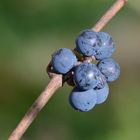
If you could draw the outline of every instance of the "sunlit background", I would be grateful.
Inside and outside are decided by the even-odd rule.
[[[45,71],[46,67],[50,60],[51,55],[56,49],[64,47],[71,48],[75,48],[74,39],[81,30],[92,27],[101,16],[115,0],[54,0],[1,0],[0,3],[0,140],[6,140],[11,131],[17,124],[30,106],[37,97],[48,82],[49,80]],[[98,106],[93,110],[87,113],[79,113],[71,108],[68,102],[68,97],[72,87],[65,86],[57,92],[50,101],[40,113],[31,126],[24,135],[23,140],[140,140],[140,0],[129,0],[127,4],[107,26],[102,30],[111,34],[115,42],[117,49],[113,56],[121,66],[121,74],[120,79],[110,85],[110,95],[106,103]]]

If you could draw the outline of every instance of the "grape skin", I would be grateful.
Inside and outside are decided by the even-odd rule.
[[[103,88],[105,86],[106,82],[105,78],[101,73],[95,64],[89,63],[83,63],[81,64],[75,68],[74,73],[74,80],[77,87],[82,90],[87,90],[92,89],[97,87],[98,88]]]
[[[69,101],[71,105],[73,108],[82,112],[86,112],[92,109],[93,109],[96,104],[97,100],[97,92],[96,94],[95,90],[92,89],[84,91],[77,89],[79,88],[74,88],[69,97]]]
[[[94,49],[95,53],[95,57],[97,60],[101,60],[106,58],[110,58],[115,50],[115,48],[114,43],[112,38],[108,33],[102,32],[98,32],[98,36],[97,34],[98,38],[98,42],[95,48]]]
[[[97,38],[98,40],[97,35],[97,33],[92,31],[93,30],[88,29],[86,30],[85,30],[82,32],[80,34],[77,38],[75,42],[76,42],[76,47],[77,51],[85,56],[93,56],[95,54],[94,47],[95,47],[97,43]]]
[[[52,64],[54,71],[56,71],[58,73],[65,74],[71,70],[76,64],[77,63],[77,59],[74,53],[69,49],[65,48],[61,48],[61,49],[55,52],[52,56]]]
[[[112,82],[116,80],[116,78],[117,80],[120,74],[120,67],[118,63],[113,59],[111,58],[107,58],[109,59],[104,59],[97,64],[97,65],[99,69],[106,78],[107,82]]]
[[[109,94],[109,87],[107,83],[104,88],[100,89],[95,89],[95,90],[97,94],[97,100],[96,104],[100,104],[106,101]]]

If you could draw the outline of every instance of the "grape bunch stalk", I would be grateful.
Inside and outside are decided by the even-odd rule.
[[[21,120],[17,126],[12,132],[7,140],[19,140],[23,135],[38,114],[52,96],[59,88],[63,86],[64,82],[66,82],[70,85],[75,86],[70,94],[69,100],[72,107],[82,112],[86,112],[90,110],[95,107],[95,105],[105,102],[108,96],[109,92],[109,88],[108,83],[115,81],[119,77],[120,73],[120,68],[117,62],[112,58],[111,58],[113,53],[115,49],[113,39],[109,34],[104,32],[100,32],[103,27],[110,21],[125,4],[127,0],[117,0],[111,7],[92,28],[82,31],[78,36],[75,42],[76,43],[76,47],[73,51],[66,48],[62,48],[57,51],[52,55],[52,59],[50,63],[47,68],[47,71],[51,79],[50,81],[44,90],[29,109],[25,115]]]

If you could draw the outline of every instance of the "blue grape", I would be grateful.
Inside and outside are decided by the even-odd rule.
[[[118,63],[113,59],[111,58],[106,58],[108,59],[104,59],[97,64],[97,65],[99,69],[106,78],[107,82],[111,82],[114,81],[119,77],[120,73],[120,67]]]
[[[85,30],[81,33],[80,34],[77,38],[76,41],[76,47],[77,51],[85,56],[93,56],[94,54],[94,47],[96,46],[97,42],[97,33],[89,29]]]
[[[104,102],[105,102],[109,94],[109,88],[107,83],[104,88],[100,89],[93,89],[96,91],[97,95],[97,100],[96,104],[100,104]]]
[[[98,32],[97,37],[98,35],[98,42],[96,46],[95,48],[94,46],[94,51],[95,51],[94,55],[97,60],[100,60],[111,57],[113,53],[115,50],[114,43],[111,37],[108,33],[102,32]]]
[[[98,33],[93,31],[89,29],[85,30],[77,37],[76,42],[76,47],[77,51],[85,56],[96,56],[94,57],[98,60],[100,60],[111,57],[113,52],[115,51],[114,43],[111,37],[108,33],[102,32],[98,32]]]
[[[74,74],[74,79],[75,83],[79,89],[83,90],[87,90],[92,89],[96,87],[99,88],[103,88],[105,85],[106,81],[104,77],[99,70],[95,64],[89,63],[83,63],[79,65],[80,66],[75,67]]]
[[[77,61],[77,58],[76,57],[70,49],[65,48],[61,48],[61,49],[55,52],[52,56],[52,64],[54,71],[59,72],[57,73],[65,74],[73,68]]]
[[[82,91],[77,88],[74,88],[69,97],[69,101],[73,108],[80,111],[85,112],[86,112],[92,109],[96,104],[97,98],[97,94],[93,89],[85,91]]]

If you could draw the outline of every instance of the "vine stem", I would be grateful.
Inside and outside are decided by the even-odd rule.
[[[117,0],[110,8],[100,19],[96,24],[93,28],[92,26],[92,30],[98,32],[113,18],[116,14],[124,5],[127,0]]]
[[[19,140],[23,135],[27,129],[33,121],[37,115],[49,100],[56,91],[61,87],[62,87],[63,83],[63,76],[59,74],[52,74],[51,80],[50,80],[48,84],[44,90],[40,95],[29,109],[25,115],[21,120],[17,126],[12,132],[8,139],[9,140]],[[115,15],[124,5],[127,0],[117,0],[111,7],[101,18],[95,25],[95,26],[91,28],[94,31],[98,32],[112,19]]]

